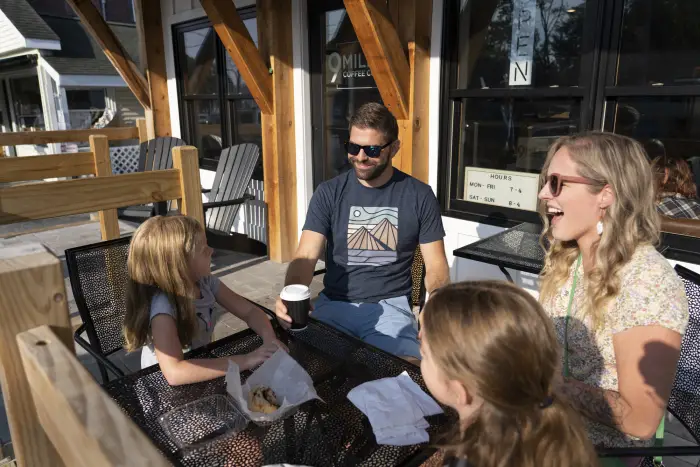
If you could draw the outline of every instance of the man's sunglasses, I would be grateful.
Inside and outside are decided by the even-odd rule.
[[[557,197],[561,193],[562,187],[564,183],[574,183],[590,185],[596,185],[597,183],[589,179],[581,177],[568,176],[564,176],[557,173],[553,173],[553,174],[546,176],[545,183],[549,183],[549,189],[553,197]]]
[[[357,156],[359,154],[360,150],[364,150],[365,154],[370,158],[375,158],[379,157],[382,150],[391,145],[394,142],[392,141],[382,146],[374,145],[364,146],[353,143],[349,141],[345,141],[345,148],[347,153],[353,156]]]

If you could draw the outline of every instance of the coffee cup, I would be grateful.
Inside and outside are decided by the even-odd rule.
[[[287,309],[288,313],[292,320],[291,330],[302,330],[307,327],[308,317],[310,309],[310,292],[307,286],[299,284],[292,284],[283,288],[280,297]]]

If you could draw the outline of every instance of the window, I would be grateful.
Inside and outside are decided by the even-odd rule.
[[[14,106],[15,120],[17,127],[17,131],[40,131],[45,130],[45,126],[41,96],[38,80],[36,76],[31,76],[27,77],[9,79]]]
[[[208,20],[200,20],[173,27],[176,55],[176,69],[180,101],[181,127],[184,140],[198,148],[200,152],[200,167],[215,171],[222,149],[236,144],[253,143],[262,146],[261,127],[261,113],[248,88]],[[238,11],[253,39],[257,43],[257,26],[254,9],[248,8]],[[253,179],[262,180],[262,157],[253,174]]]
[[[66,93],[69,117],[69,128],[74,129],[86,129],[91,128],[104,113],[106,108],[105,99],[105,91],[101,89],[95,90],[75,90],[67,89]]]
[[[684,154],[687,158],[700,157],[700,118],[694,104],[700,95],[700,31],[692,21],[700,12],[700,2],[673,0],[453,0],[446,2],[444,81],[446,101],[442,145],[440,199],[447,214],[497,224],[537,220],[536,208],[537,178],[549,145],[560,136],[593,129],[612,131],[637,138],[648,147],[653,147]]]

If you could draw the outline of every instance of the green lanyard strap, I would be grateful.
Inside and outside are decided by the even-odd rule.
[[[569,320],[572,306],[575,294],[578,277],[578,271],[582,258],[582,254],[579,254],[576,262],[572,286],[570,292],[569,300],[567,308],[567,312],[565,320],[564,345],[564,376],[567,377],[569,376],[569,367],[568,344],[568,334]]]

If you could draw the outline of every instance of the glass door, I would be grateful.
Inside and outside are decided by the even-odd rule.
[[[349,168],[343,144],[348,137],[348,123],[354,112],[363,104],[369,102],[382,102],[379,92],[359,43],[351,22],[341,1],[314,0],[309,3],[309,39],[311,58],[313,146],[313,180],[315,188],[322,182],[342,173]]]

